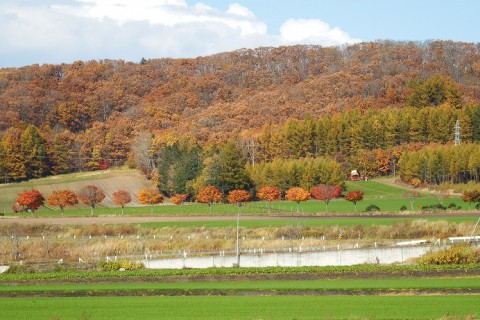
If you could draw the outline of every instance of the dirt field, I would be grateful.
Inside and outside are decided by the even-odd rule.
[[[0,225],[3,225],[11,223],[25,224],[30,225],[36,224],[57,225],[78,225],[101,224],[130,224],[152,222],[177,222],[200,221],[236,221],[236,216],[221,216],[215,215],[217,216],[125,216],[121,217],[119,216],[81,217],[63,217],[47,218],[43,217],[35,218],[14,218],[4,217],[0,218]],[[273,217],[267,216],[248,216],[248,220],[269,220]],[[282,219],[290,219],[290,217],[282,217]],[[291,219],[298,219],[295,217],[291,217]]]
[[[111,197],[112,193],[120,189],[124,190],[132,194],[132,201],[128,206],[135,206],[139,205],[136,195],[141,188],[152,188],[151,184],[138,170],[116,169],[110,170],[79,173],[62,176],[56,176],[15,184],[0,184],[0,212],[12,212],[12,206],[19,194],[25,190],[35,189],[40,191],[45,197],[57,190],[67,189],[77,193],[86,185],[94,185],[103,190],[106,196],[102,202],[102,206],[109,207],[114,205],[113,201]]]
[[[220,216],[222,215],[207,216],[203,215],[187,216],[172,215],[172,216],[163,215],[161,216],[105,216],[83,217],[0,217],[0,225],[4,225],[14,223],[29,225],[39,224],[52,225],[70,225],[109,224],[129,224],[153,222],[177,222],[200,221],[236,221],[236,216],[232,215]],[[329,219],[333,218],[338,219],[362,218],[366,219],[373,218],[430,218],[434,217],[437,218],[454,217],[459,215],[456,213],[445,214],[422,214],[400,215],[365,216],[366,215],[318,216],[289,216],[249,215],[241,219],[254,220],[289,219],[296,220],[299,218],[306,219]],[[478,213],[469,213],[461,213],[462,216],[467,216],[478,217]]]

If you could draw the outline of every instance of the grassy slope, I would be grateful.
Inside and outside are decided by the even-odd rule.
[[[100,206],[112,206],[113,202],[111,198],[111,194],[119,189],[123,189],[133,194],[132,201],[129,205],[139,205],[135,196],[139,189],[152,186],[144,177],[141,173],[136,170],[124,169],[112,169],[102,171],[74,173],[70,174],[51,176],[46,178],[36,179],[20,183],[0,184],[0,212],[12,212],[12,206],[19,193],[25,190],[36,189],[43,193],[46,197],[55,190],[68,189],[77,192],[83,187],[87,185],[94,185],[100,187],[105,193],[106,197]],[[52,211],[44,208],[40,211]]]

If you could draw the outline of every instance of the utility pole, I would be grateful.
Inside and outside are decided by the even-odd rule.
[[[240,267],[240,255],[239,238],[239,229],[240,213],[240,209],[238,209],[237,216],[237,220],[236,237],[236,252],[237,260],[236,267]]]

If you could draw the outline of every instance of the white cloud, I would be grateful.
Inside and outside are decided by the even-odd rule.
[[[166,57],[194,57],[243,48],[252,48],[260,46],[275,46],[283,44],[306,43],[329,45],[356,42],[339,28],[332,28],[320,20],[288,20],[283,24],[279,35],[268,34],[266,22],[260,21],[250,9],[238,4],[231,4],[225,11],[199,2],[190,6],[185,0],[46,0],[42,1],[24,0],[0,0],[0,66],[17,66],[36,63],[66,63],[78,60],[103,59],[119,59],[139,61],[141,57],[151,58]]]
[[[318,44],[328,46],[338,45],[348,43],[355,43],[362,40],[351,38],[348,34],[337,27],[333,28],[326,23],[318,19],[289,19],[281,25],[280,32],[281,38],[284,43],[309,44]]]
[[[76,0],[83,3],[84,5],[77,7],[68,6],[64,5],[54,6],[54,9],[64,13],[87,18],[93,18],[102,21],[106,19],[110,19],[120,24],[132,21],[145,21],[153,25],[174,26],[182,24],[197,23],[217,23],[219,28],[226,27],[240,30],[242,35],[261,34],[266,34],[266,24],[257,20],[254,14],[245,7],[237,4],[232,4],[226,12],[211,7],[201,3],[189,7],[184,0]]]

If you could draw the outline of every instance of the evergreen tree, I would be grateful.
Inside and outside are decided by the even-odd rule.
[[[4,160],[5,180],[11,180],[16,181],[21,180],[27,178],[27,171],[23,155],[21,151],[20,140],[21,130],[13,127],[8,129],[2,139],[3,154]]]
[[[47,173],[45,144],[43,139],[35,126],[29,125],[22,133],[20,137],[20,143],[21,151],[23,158],[26,170],[26,178],[28,179],[42,177]]]
[[[183,194],[187,193],[187,186],[188,182],[194,180],[199,175],[202,167],[198,147],[196,146],[191,147],[186,144],[182,146],[177,142],[175,144],[166,147],[160,155],[158,163],[159,183],[159,188],[161,192],[169,196],[177,194]]]
[[[219,188],[223,194],[227,194],[229,191],[236,190],[248,190],[252,187],[252,183],[246,169],[246,161],[244,158],[240,149],[236,147],[234,143],[228,141],[221,149],[218,157],[211,173],[210,180],[206,182]]]

